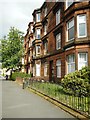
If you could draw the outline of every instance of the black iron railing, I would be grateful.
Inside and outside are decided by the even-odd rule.
[[[37,81],[33,80],[35,81],[28,79],[30,80],[25,80],[25,84],[24,87],[28,87],[27,86],[33,89],[38,90],[38,91],[47,95],[57,100],[67,106],[89,117],[90,117],[90,94],[89,92],[87,96],[77,96],[69,94],[67,94],[63,91],[63,87],[61,85],[53,83],[43,81],[39,81],[35,80]]]

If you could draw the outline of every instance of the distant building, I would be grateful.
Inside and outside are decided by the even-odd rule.
[[[33,73],[34,80],[35,79],[53,81],[57,82],[67,74],[75,71],[76,70],[80,70],[82,67],[90,65],[90,3],[89,1],[77,2],[69,2],[65,1],[67,2],[44,2],[40,9],[35,9],[33,13],[32,12],[33,18],[33,22],[30,22],[28,26],[27,33],[25,37],[24,43],[25,53],[24,59],[25,65],[25,72],[29,74]]]

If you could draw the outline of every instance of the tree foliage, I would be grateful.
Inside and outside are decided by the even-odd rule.
[[[22,48],[23,42],[23,32],[22,32],[17,29],[13,27],[11,27],[6,39],[5,37],[1,40],[2,48],[1,46],[2,60],[2,67],[5,68],[10,68],[8,69],[12,68],[10,69],[17,67],[15,66],[19,66],[20,62],[20,59],[22,55],[23,47]]]

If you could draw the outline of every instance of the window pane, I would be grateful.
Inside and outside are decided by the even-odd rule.
[[[61,77],[61,60],[57,60],[56,63],[57,75],[57,77]]]
[[[60,23],[60,11],[59,9],[56,13],[56,25]]]
[[[86,21],[86,16],[84,15],[79,15],[79,23],[85,23]]]
[[[40,13],[39,13],[37,14],[36,15],[36,22],[40,22]]]
[[[56,48],[57,50],[60,49],[61,45],[61,34],[60,33],[56,35]]]
[[[69,29],[68,32],[68,40],[70,40],[74,38],[74,27],[73,27]]]
[[[68,3],[68,7],[74,2],[68,2],[67,5]]]
[[[88,65],[87,54],[88,53],[79,53],[78,58],[78,70],[82,69],[82,67],[84,67]]]
[[[77,27],[78,29],[77,28],[78,33],[78,37],[85,37],[87,34],[86,21],[86,15],[85,14],[83,15],[78,15],[77,18]]]
[[[36,76],[40,76],[40,64],[36,64]]]
[[[61,63],[61,60],[57,60],[56,65],[58,66],[59,65],[60,67]]]
[[[40,29],[37,29],[36,32],[36,39],[40,39]]]
[[[71,20],[68,24],[68,28],[70,28],[74,26],[74,20]]]
[[[85,36],[85,23],[81,23],[80,25],[79,23],[79,36]]]
[[[74,72],[75,70],[75,55],[73,54],[71,55],[69,55],[67,61],[68,59],[68,73]]]
[[[57,66],[57,77],[61,77],[61,66]]]
[[[44,68],[44,76],[47,76],[47,63],[45,63]]]
[[[40,45],[36,46],[36,54],[39,54],[40,52],[40,46],[38,46]]]
[[[67,35],[68,41],[74,39],[74,19],[73,19],[67,23],[67,34],[68,36]]]
[[[47,8],[45,8],[45,17],[47,14]]]

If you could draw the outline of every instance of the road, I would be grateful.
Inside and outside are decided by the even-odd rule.
[[[20,86],[14,82],[7,81],[3,81],[2,84],[2,92],[3,90],[2,99],[2,117],[5,118],[74,118],[73,116],[68,113],[67,113],[53,104],[41,97],[29,91],[24,89],[23,90],[21,86]]]

